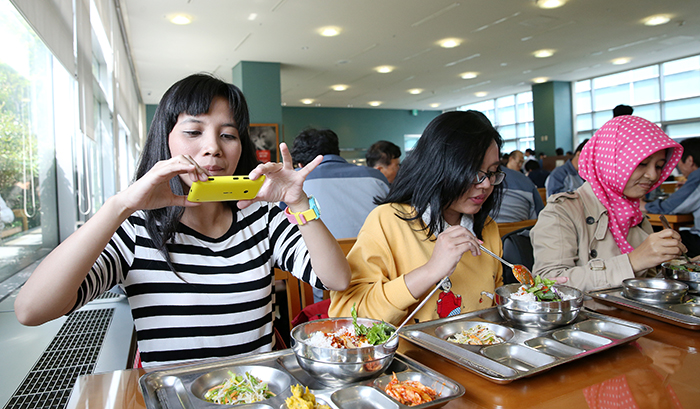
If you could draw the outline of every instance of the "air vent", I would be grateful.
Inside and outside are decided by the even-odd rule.
[[[47,348],[10,399],[4,409],[64,408],[69,399],[71,391],[78,377],[93,372],[105,335],[112,320],[114,308],[77,311],[71,314]]]

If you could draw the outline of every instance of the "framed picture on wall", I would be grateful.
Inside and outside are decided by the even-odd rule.
[[[259,161],[264,163],[270,161],[274,162],[278,161],[277,153],[279,145],[279,141],[278,124],[250,124],[250,136],[256,150],[256,154]]]

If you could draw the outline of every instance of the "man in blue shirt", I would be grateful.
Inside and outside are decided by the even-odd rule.
[[[526,176],[520,172],[506,167],[500,167],[505,174],[502,202],[497,215],[495,213],[491,215],[497,223],[503,223],[514,222],[538,218],[539,212],[543,209],[544,204],[535,184]]]
[[[545,183],[547,197],[557,193],[572,191],[583,185],[584,181],[578,174],[578,159],[582,150],[588,139],[587,139],[578,145],[572,158],[563,165],[556,168],[551,172]]]
[[[700,138],[696,137],[683,140],[680,144],[684,150],[680,161],[676,167],[687,179],[679,189],[664,200],[660,199],[646,203],[642,203],[642,209],[649,213],[662,214],[694,214],[694,226],[687,230],[680,230],[682,241],[688,249],[688,255],[694,257],[700,254],[700,170]]]

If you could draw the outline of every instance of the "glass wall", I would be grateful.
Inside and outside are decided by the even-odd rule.
[[[619,104],[631,105],[634,109],[634,115],[642,117],[656,123],[663,128],[668,135],[674,138],[681,139],[700,135],[700,55],[685,58],[595,78],[579,81],[574,84],[575,128],[577,143],[589,137],[608,120],[612,118],[612,109]]]
[[[506,96],[500,98],[483,101],[473,104],[462,106],[456,109],[463,111],[470,110],[480,111],[485,114],[499,132],[504,141],[502,149],[502,153],[509,153],[515,150],[535,149],[534,138],[534,119],[532,99],[532,92],[527,92]]]

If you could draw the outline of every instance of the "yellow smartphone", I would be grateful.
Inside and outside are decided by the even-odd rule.
[[[193,182],[187,197],[188,201],[198,202],[236,201],[253,199],[257,194],[265,180],[264,174],[255,180],[251,180],[248,176],[234,176],[210,176],[207,181],[199,181]]]

